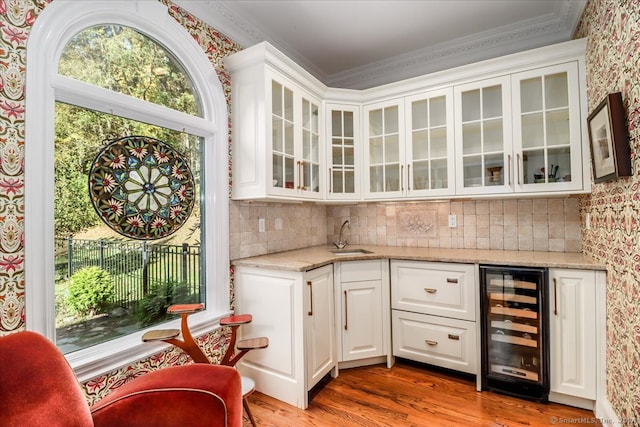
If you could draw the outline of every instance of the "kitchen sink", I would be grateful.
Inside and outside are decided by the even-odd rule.
[[[370,254],[374,252],[368,250],[357,248],[344,248],[342,249],[335,249],[331,250],[331,252],[337,255],[345,256],[350,255],[355,255]]]

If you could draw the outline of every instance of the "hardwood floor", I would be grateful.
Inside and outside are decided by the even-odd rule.
[[[446,372],[430,369],[420,364],[398,361],[391,370],[381,365],[340,371],[339,377],[330,381],[318,391],[306,412],[257,392],[249,397],[251,409],[258,426],[297,427],[335,427],[364,426],[368,427],[477,426],[497,427],[516,426],[579,425],[600,425],[592,412],[558,404],[540,404],[489,392],[478,393],[475,389],[475,379]],[[246,419],[244,426],[251,426]]]

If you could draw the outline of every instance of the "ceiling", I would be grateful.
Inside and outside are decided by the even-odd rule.
[[[332,87],[363,89],[428,73],[559,42],[570,40],[582,13],[586,0],[296,0],[236,0],[230,1],[174,0],[174,2],[244,47],[266,40],[276,47],[324,83]]]

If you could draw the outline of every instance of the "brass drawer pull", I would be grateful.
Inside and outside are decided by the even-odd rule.
[[[448,278],[446,279],[447,283],[457,284],[458,283],[458,279],[456,278]]]
[[[348,304],[347,306],[348,300],[348,295],[347,290],[344,290],[344,296],[345,314],[345,319],[344,330],[348,330]]]
[[[557,279],[555,278],[553,278],[554,290],[554,315],[558,316],[557,301]]]
[[[437,289],[433,288],[424,288],[424,290],[428,293],[429,293],[433,294],[437,292]]]
[[[434,346],[438,344],[438,342],[437,341],[429,340],[425,340],[425,343],[431,346]]]
[[[448,334],[448,338],[451,340],[455,340],[458,341],[460,340],[460,336],[458,335]]]

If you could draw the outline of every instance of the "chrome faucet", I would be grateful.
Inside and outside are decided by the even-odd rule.
[[[349,220],[345,220],[342,224],[340,229],[338,241],[334,242],[334,244],[338,249],[342,249],[346,247],[349,243],[345,240],[343,240],[343,231],[345,226],[349,227],[350,229],[349,224],[350,224]]]

